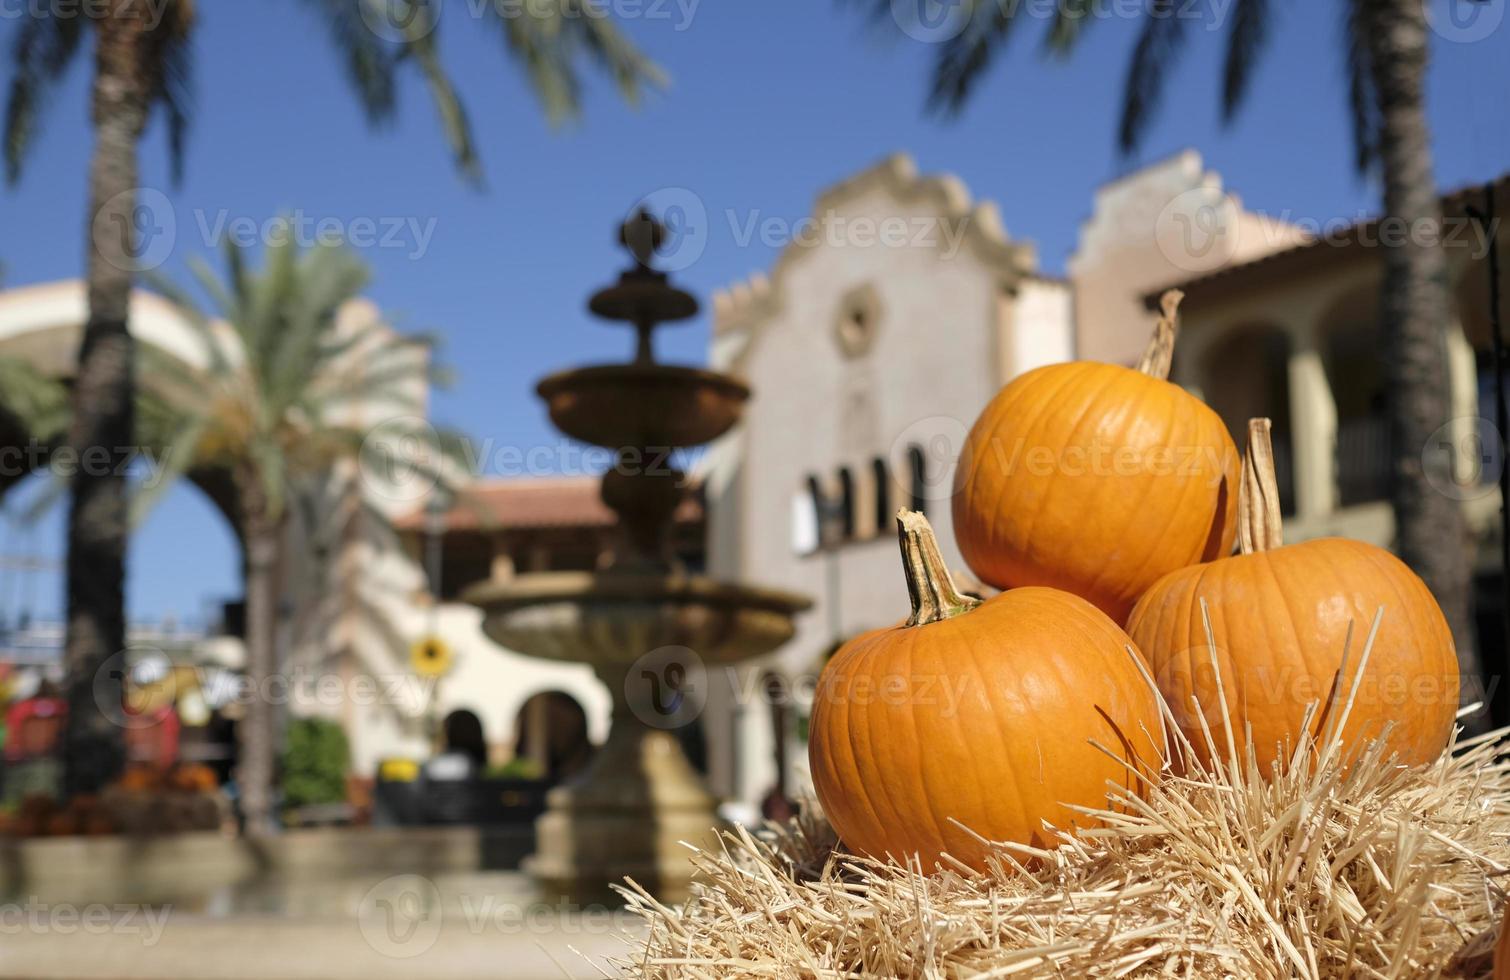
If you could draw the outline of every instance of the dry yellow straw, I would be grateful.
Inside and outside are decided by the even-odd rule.
[[[830,829],[812,807],[787,825],[754,835],[742,828],[726,835],[721,851],[696,853],[701,881],[692,900],[680,907],[664,906],[638,887],[624,889],[629,906],[646,920],[650,932],[618,966],[629,976],[646,978],[801,977],[1187,977],[1328,978],[1487,977],[1510,864],[1510,768],[1497,758],[1505,731],[1458,741],[1434,765],[1404,769],[1384,755],[1383,741],[1345,747],[1340,741],[1380,624],[1377,615],[1351,678],[1347,655],[1326,702],[1310,707],[1302,738],[1276,773],[1260,773],[1245,732],[1234,732],[1222,711],[1223,731],[1202,731],[1216,761],[1203,767],[1165,704],[1161,721],[1181,764],[1151,774],[1141,797],[1114,786],[1106,809],[1091,812],[1101,825],[1075,835],[1055,833],[1061,845],[1052,851],[995,843],[991,874],[944,871],[933,876],[840,853]]]

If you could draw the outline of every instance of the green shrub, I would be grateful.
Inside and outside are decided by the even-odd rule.
[[[544,774],[539,764],[533,759],[516,757],[503,764],[489,766],[484,774],[486,778],[495,779],[506,779],[537,780],[542,778]]]
[[[338,723],[320,718],[295,719],[289,725],[282,761],[282,786],[285,807],[344,802],[346,796],[345,778],[349,769],[349,747],[347,737]]]

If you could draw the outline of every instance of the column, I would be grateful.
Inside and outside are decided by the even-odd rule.
[[[1484,462],[1478,456],[1480,450],[1476,439],[1479,415],[1476,360],[1475,353],[1458,320],[1454,319],[1446,329],[1447,360],[1450,391],[1451,444],[1457,450],[1454,457],[1454,476],[1458,487],[1468,487],[1480,480]]]
[[[1292,432],[1294,487],[1297,516],[1303,519],[1325,517],[1338,507],[1338,491],[1336,479],[1336,448],[1337,414],[1324,364],[1317,342],[1317,326],[1313,325],[1289,331],[1290,348],[1288,364],[1289,395]]]

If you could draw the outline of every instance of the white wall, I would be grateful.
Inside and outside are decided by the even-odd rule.
[[[998,387],[1008,363],[1018,370],[1071,356],[1068,292],[1062,283],[1023,277],[1033,262],[1026,249],[1010,260],[993,210],[974,208],[958,183],[946,183],[947,195],[916,190],[934,178],[897,179],[890,161],[820,198],[820,210],[835,210],[840,218],[902,219],[910,226],[966,212],[980,216],[980,225],[957,250],[930,244],[862,247],[838,241],[785,253],[771,277],[718,297],[719,323],[712,352],[717,366],[734,368],[754,390],[737,438],[742,449],[709,486],[711,571],[717,576],[801,592],[816,600],[814,609],[800,618],[796,638],[764,662],[743,668],[745,674],[775,667],[810,695],[813,676],[834,639],[905,619],[909,608],[895,535],[890,521],[870,540],[848,543],[832,553],[797,554],[792,547],[793,498],[811,474],[830,480],[844,464],[861,474],[878,455],[891,463],[891,510],[907,502],[908,448],[923,446],[929,463],[927,512],[952,567],[964,567],[953,539],[950,505],[954,461],[967,429]],[[743,703],[727,681],[716,678],[707,713],[715,790],[755,801],[775,782],[769,709],[747,681]],[[881,311],[872,348],[856,358],[845,355],[834,333],[840,301],[866,283],[877,291]],[[805,745],[790,742],[796,778],[806,780]]]
[[[1199,153],[1189,149],[1097,188],[1091,216],[1082,224],[1079,242],[1067,265],[1074,292],[1078,358],[1124,364],[1134,363],[1148,341],[1152,320],[1143,304],[1144,294],[1288,247],[1302,240],[1302,230],[1286,222],[1246,210],[1238,197],[1224,188],[1220,174],[1206,169]]]

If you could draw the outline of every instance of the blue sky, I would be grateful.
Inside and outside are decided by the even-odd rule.
[[[1030,20],[957,120],[932,119],[921,111],[933,46],[869,27],[854,8],[825,0],[613,0],[631,36],[669,72],[671,85],[632,112],[601,79],[592,78],[581,123],[552,131],[503,49],[495,23],[469,16],[479,0],[444,0],[439,38],[476,128],[489,186],[479,193],[455,174],[423,87],[408,76],[393,125],[367,128],[318,22],[295,0],[200,3],[196,113],[183,184],[169,184],[162,128],[154,127],[144,146],[143,183],[164,195],[177,231],[163,270],[182,279],[185,258],[214,250],[215,231],[287,211],[374,229],[403,228],[396,245],[363,249],[375,272],[371,295],[405,327],[440,331],[459,382],[435,400],[436,417],[498,447],[557,445],[531,389],[540,374],[566,365],[627,356],[630,338],[587,318],[584,297],[624,264],[611,235],[626,210],[642,197],[699,204],[707,216],[700,255],[678,278],[700,295],[772,264],[775,248],[738,232],[752,218],[798,221],[821,188],[899,149],[914,154],[924,170],[955,172],[978,197],[996,199],[1012,236],[1036,241],[1044,269],[1061,272],[1097,185],[1129,167],[1113,150],[1118,96],[1135,23],[1117,15],[1127,0],[1107,0],[1070,61],[1046,59],[1038,51],[1044,22]],[[1276,3],[1277,29],[1244,113],[1230,130],[1219,125],[1218,92],[1225,32],[1197,26],[1139,160],[1146,162],[1194,145],[1253,209],[1319,221],[1371,211],[1377,190],[1352,174],[1335,2]],[[9,285],[74,277],[81,272],[88,138],[86,57],[57,96],[21,185],[0,192],[0,255]],[[1458,0],[1429,0],[1439,16],[1429,94],[1440,185],[1450,188],[1510,169],[1510,119],[1502,107],[1510,82],[1510,27],[1503,0],[1493,0],[1466,29],[1441,19]],[[133,615],[197,614],[205,599],[237,592],[230,538],[219,518],[192,491],[178,490],[134,541],[129,592]],[[662,334],[662,357],[695,362],[705,358],[708,317]],[[56,516],[33,535],[29,550],[57,555],[62,521]],[[1209,24],[1225,23],[1231,0],[1183,0]],[[52,577],[34,585],[40,610],[57,609],[60,583]],[[0,0],[0,43],[7,43],[18,1]],[[0,579],[0,605],[20,585]],[[1044,3],[1016,0],[1029,15]]]

